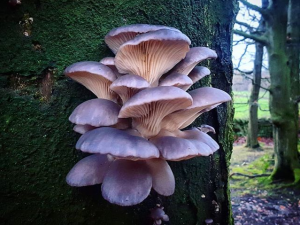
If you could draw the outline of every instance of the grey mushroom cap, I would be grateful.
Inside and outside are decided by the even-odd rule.
[[[67,183],[71,186],[75,186],[79,187],[93,185],[102,183],[105,175],[107,173],[108,169],[112,162],[112,161],[108,159],[106,155],[94,154],[95,155],[88,156],[81,160],[71,169],[66,178]]]
[[[123,104],[135,94],[139,91],[144,89],[150,86],[150,84],[143,78],[139,76],[130,74],[129,74],[121,76],[117,79],[111,84],[110,89],[115,92],[119,95],[123,102]]]
[[[90,61],[84,61],[82,62],[78,62],[71,65],[66,68],[64,72],[65,75],[82,84],[91,91],[99,98],[107,99],[109,100],[116,101],[116,94],[112,92],[109,88],[110,84],[117,78],[114,72],[108,67],[98,62]]]
[[[157,86],[160,77],[171,69],[181,60],[185,57],[189,49],[190,39],[185,35],[180,32],[167,29],[163,29],[154,31],[136,36],[135,38],[124,43],[119,49],[115,58],[115,64],[119,72],[125,74],[127,73],[139,75],[148,81],[153,86]]]
[[[76,124],[73,128],[74,131],[80,134],[83,134],[87,132],[96,128],[96,127],[89,125],[80,125]]]
[[[82,135],[78,141],[75,148],[84,152],[90,153],[109,154],[117,158],[125,158],[131,160],[142,160],[154,158],[159,158],[159,152],[157,148],[153,144],[149,142],[145,139],[141,137],[131,135],[124,131],[109,127],[102,127],[90,131]]]
[[[158,136],[151,139],[150,140],[159,150],[163,159],[173,161],[177,161],[186,160],[198,156],[207,156],[214,153],[215,151],[219,149],[219,145],[208,135],[204,133],[197,129],[191,129],[193,130],[180,131],[174,132],[172,135],[172,132],[167,132],[167,134],[159,134]]]
[[[190,50],[186,55],[186,57],[176,65],[172,71],[187,75],[191,72],[194,67],[200,62],[206,59],[217,58],[217,56],[216,52],[206,47],[194,47],[190,49]]]
[[[164,26],[160,25],[138,24],[131,24],[133,25],[129,25],[115,28],[110,31],[105,37],[105,41],[106,43],[114,53],[116,53],[121,45],[130,40],[134,38],[138,35],[145,33],[162,29],[168,29],[180,32],[178,29],[171,27]]]
[[[155,191],[161,195],[168,196],[172,195],[174,193],[175,189],[175,180],[174,175],[170,167],[167,162],[163,159],[158,158],[160,159],[152,159],[144,161],[147,163],[147,164],[150,170],[152,177],[152,186]]]
[[[160,81],[159,86],[172,86],[177,87],[181,89],[186,90],[193,84],[193,82],[188,76],[178,73],[172,73],[170,74]]]
[[[149,195],[151,188],[152,184],[152,180],[150,172],[146,164],[142,161],[134,161],[124,160],[120,159],[122,160],[117,160],[112,164],[103,181],[102,188],[102,194],[104,198],[111,203],[123,206],[129,206],[138,204],[144,200]]]
[[[103,99],[91,99],[78,105],[72,113],[69,118],[69,120],[73,123],[80,125],[89,125],[95,127],[105,126],[109,126],[117,124],[119,121],[118,115],[121,107],[115,103],[109,100]]]
[[[194,83],[195,83],[204,77],[210,74],[210,70],[206,67],[202,66],[196,66],[196,68],[195,66],[193,70],[192,68],[192,70],[188,75],[188,76],[193,82]]]

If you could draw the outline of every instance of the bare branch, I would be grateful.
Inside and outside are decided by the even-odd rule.
[[[240,2],[248,8],[258,12],[262,14],[263,17],[266,13],[267,14],[266,10],[262,8],[252,4],[245,0],[239,0]]]
[[[255,29],[255,28],[250,26],[249,24],[236,20],[236,22],[235,23],[245,27],[249,29],[251,31]]]
[[[252,39],[255,41],[260,43],[264,45],[267,45],[268,43],[267,39],[263,36],[260,35],[250,34],[247,33],[239,30],[235,30],[234,28],[233,33],[234,33],[241,36]]]

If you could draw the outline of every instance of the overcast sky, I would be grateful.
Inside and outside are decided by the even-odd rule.
[[[255,48],[254,44],[248,46],[246,53],[243,57],[242,56],[244,54],[247,44],[243,42],[233,46],[233,58],[232,56],[234,68],[236,68],[238,65],[241,58],[242,57],[242,61],[240,63],[240,67],[238,67],[242,70],[249,71],[253,70],[253,62],[255,50]],[[237,20],[243,22],[247,23],[253,27],[257,27],[259,23],[251,18],[255,17],[260,18],[260,14],[255,12],[256,11],[250,10],[250,11],[246,9],[243,4],[239,3],[240,9],[240,10],[237,16]],[[261,0],[247,0],[251,3],[257,5],[261,7]],[[247,31],[247,30],[243,27],[237,24],[235,24],[234,29]],[[233,39],[235,41],[242,39],[242,37],[234,34]],[[252,40],[248,39],[246,40],[249,42],[253,42]],[[266,62],[263,63],[266,64]]]

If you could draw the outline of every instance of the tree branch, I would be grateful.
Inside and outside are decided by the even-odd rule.
[[[245,27],[249,29],[251,31],[255,29],[255,28],[250,26],[249,24],[236,20],[236,22],[235,23]]]
[[[267,39],[265,37],[253,34],[249,34],[245,32],[239,30],[235,30],[234,28],[233,33],[238,35],[241,36],[252,39],[257,42],[261,43],[263,45],[267,45],[268,43]]]
[[[240,2],[248,8],[258,12],[264,17],[268,16],[268,14],[267,10],[266,10],[262,8],[252,4],[245,0],[239,0]]]

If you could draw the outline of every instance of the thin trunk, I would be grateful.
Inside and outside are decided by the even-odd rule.
[[[249,121],[248,125],[247,144],[246,146],[252,148],[258,148],[259,146],[258,139],[257,141],[258,135],[258,102],[261,83],[261,73],[263,58],[263,51],[264,46],[260,43],[256,41],[255,47],[256,49],[254,63],[254,68],[253,77],[252,88],[249,101]],[[264,33],[265,31],[265,22],[262,16],[261,18],[258,29],[259,32]],[[266,9],[267,8],[269,3],[268,0],[262,0],[262,8]]]
[[[287,0],[273,0],[270,6],[270,13],[271,17],[267,24],[269,37],[269,44],[267,47],[269,55],[269,66],[271,77],[270,106],[271,118],[273,122],[274,147],[275,155],[275,167],[271,177],[274,181],[275,179],[288,180],[294,180],[294,172],[295,168],[299,167],[297,147],[297,124],[295,120],[298,112],[295,109],[295,104],[292,98],[294,93],[291,89],[293,82],[290,75],[291,69],[289,65],[287,51],[286,52],[287,30],[288,7],[289,1]]]
[[[263,45],[259,43],[255,43],[256,50],[254,64],[253,80],[253,84],[249,101],[249,119],[248,128],[247,143],[247,147],[254,148],[258,148],[259,144],[257,139],[258,135],[258,104],[259,94],[261,82],[261,72],[263,57]]]

